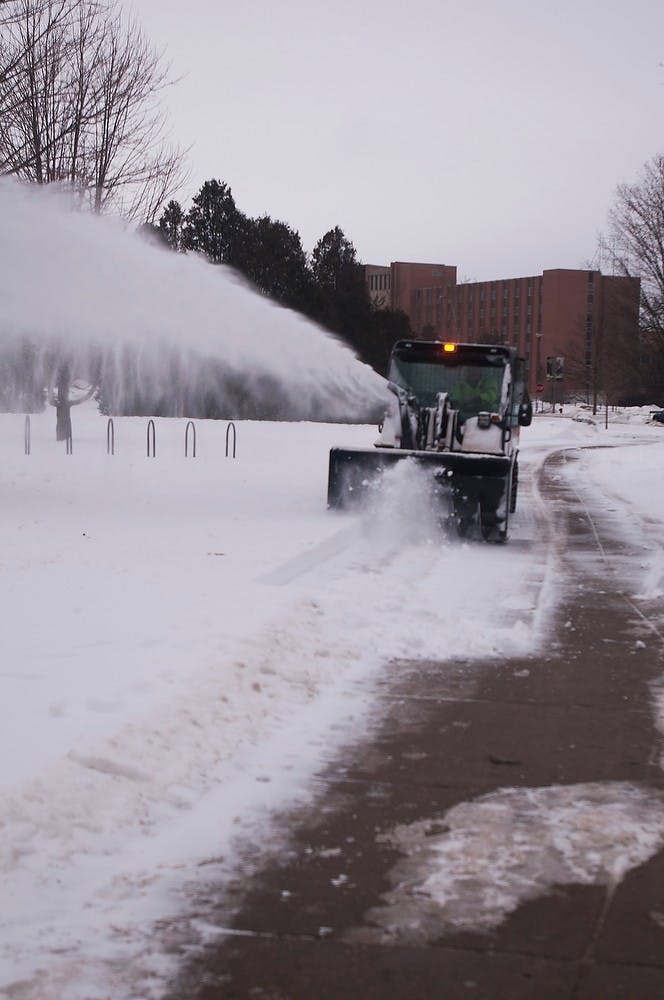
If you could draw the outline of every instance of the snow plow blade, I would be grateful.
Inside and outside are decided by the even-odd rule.
[[[410,459],[430,469],[438,484],[448,485],[451,491],[480,503],[487,503],[495,508],[503,495],[511,473],[511,460],[504,456],[473,455],[448,452],[413,451],[402,449],[375,449],[332,448],[329,457],[328,491],[327,502],[329,508],[347,508],[365,501],[372,492],[380,489],[382,475],[398,461]]]

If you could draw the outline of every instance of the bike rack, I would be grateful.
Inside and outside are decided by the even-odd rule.
[[[234,424],[231,420],[228,425],[226,431],[226,442],[225,457],[228,458],[229,456],[229,438],[231,429],[233,433],[232,441],[233,445],[232,454],[234,460],[236,456],[236,429]]]
[[[154,420],[150,419],[147,426],[147,457],[156,457],[156,434]]]
[[[115,440],[114,431],[114,426],[113,419],[109,417],[107,424],[107,454],[114,455]]]
[[[26,414],[25,418],[24,431],[24,443],[25,455],[30,455],[31,451],[31,427],[30,416]]]
[[[186,426],[185,433],[184,453],[185,457],[188,457],[188,438],[190,427],[192,431],[192,440],[193,444],[192,449],[192,457],[196,458],[196,429],[193,421],[189,420]]]

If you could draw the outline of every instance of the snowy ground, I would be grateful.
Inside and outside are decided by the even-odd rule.
[[[556,447],[615,444],[631,446],[585,453],[583,468],[619,504],[664,533],[659,503],[664,427],[647,423],[648,410],[612,415],[608,430],[585,412],[538,417],[522,438],[523,495],[508,547],[445,540],[423,492],[413,491],[399,468],[384,506],[368,514],[341,515],[324,509],[329,445],[373,443],[373,428],[304,424],[237,424],[237,459],[224,457],[226,424],[198,422],[197,458],[184,458],[185,421],[156,421],[157,458],[146,458],[146,420],[115,419],[115,456],[106,455],[106,419],[84,407],[74,411],[74,455],[54,443],[54,412],[32,417],[31,455],[25,456],[23,416],[0,415],[3,515],[0,530],[0,601],[3,617],[0,669],[0,874],[3,904],[0,914],[0,994],[21,998],[158,996],[160,978],[169,972],[157,929],[179,912],[206,859],[223,856],[230,864],[238,841],[269,842],[269,810],[310,795],[309,780],[319,762],[342,740],[360,732],[371,707],[369,681],[391,657],[450,657],[526,653],[542,642],[560,589],[555,546],[542,532],[547,507],[536,486],[536,469]],[[664,594],[664,559],[658,542],[629,580],[634,593]]]

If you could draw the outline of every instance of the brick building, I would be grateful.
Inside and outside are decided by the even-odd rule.
[[[552,269],[535,276],[457,284],[456,266],[395,262],[388,267],[365,266],[365,277],[371,298],[377,304],[406,312],[416,337],[473,342],[505,343],[515,346],[526,361],[530,390],[534,393],[538,385],[547,387],[547,357],[564,357],[564,385],[557,387],[560,394],[582,394],[589,398],[596,388],[608,388],[615,398],[634,392],[634,377],[626,360],[638,360],[638,318],[640,285],[638,279],[603,275],[595,270]]]

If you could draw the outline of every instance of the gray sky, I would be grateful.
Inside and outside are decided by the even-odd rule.
[[[460,278],[479,280],[539,273],[545,267],[582,267],[592,257],[618,182],[635,180],[644,162],[664,150],[664,2],[656,0],[556,0],[477,0],[463,5],[456,0],[362,0],[235,0],[131,0],[135,13],[153,42],[166,46],[175,73],[186,75],[166,96],[176,139],[190,146],[191,178],[180,199],[185,205],[205,180],[214,177],[229,182],[239,208],[251,216],[266,213],[298,230],[307,252],[330,227],[340,224],[366,264],[405,260],[457,264]]]

